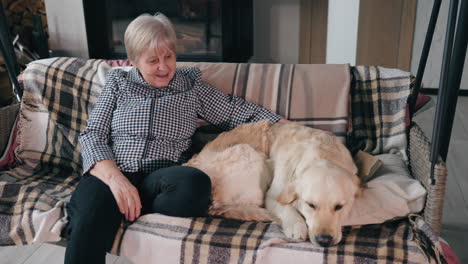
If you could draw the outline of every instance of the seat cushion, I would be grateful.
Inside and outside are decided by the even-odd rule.
[[[14,152],[16,148],[19,144],[17,142],[17,134],[18,130],[17,121],[17,116],[19,107],[19,103],[11,106],[4,107],[0,109],[0,117],[1,115],[0,124],[0,169],[5,168],[13,164],[15,160],[14,156]]]
[[[348,218],[345,222],[345,225],[353,225],[376,224],[397,218],[405,217],[412,213],[418,213],[423,209],[426,195],[426,191],[419,181],[413,178],[410,174],[406,164],[402,158],[395,154],[384,154],[375,156],[383,162],[381,167],[377,170],[372,179],[364,183],[364,188],[361,196],[357,197],[353,207]]]

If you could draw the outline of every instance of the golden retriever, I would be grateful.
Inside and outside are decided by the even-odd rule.
[[[342,235],[341,231],[343,217],[347,215],[352,206],[355,196],[360,193],[360,182],[356,174],[357,168],[350,153],[337,137],[328,132],[303,126],[287,124],[274,124],[271,129],[270,159],[273,163],[274,178],[266,196],[266,208],[280,220],[285,235],[293,239],[304,240],[308,238],[314,245],[329,246],[337,244],[341,239]]]
[[[267,120],[256,123],[241,125],[231,131],[223,133],[213,141],[207,144],[201,152],[190,160],[186,165],[198,168],[208,174],[212,181],[213,191],[213,203],[209,210],[210,214],[245,220],[276,221],[281,225],[286,236],[298,240],[310,240],[314,245],[329,246],[337,244],[341,239],[342,219],[351,208],[355,197],[359,192],[359,179],[356,175],[357,169],[349,152],[336,136],[328,132],[294,124],[269,124]]]

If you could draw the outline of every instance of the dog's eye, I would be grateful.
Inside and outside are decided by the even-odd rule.
[[[335,207],[335,211],[337,211],[343,208],[343,206],[341,205],[336,205]]]
[[[316,206],[314,204],[310,203],[308,204],[312,209],[316,209]]]

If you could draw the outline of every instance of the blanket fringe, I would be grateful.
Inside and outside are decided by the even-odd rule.
[[[416,214],[410,214],[408,217],[413,233],[415,242],[416,241],[416,245],[421,251],[425,253],[428,263],[432,263],[430,257],[438,263],[441,264],[448,264],[444,257],[438,240],[434,240],[430,238],[422,228],[423,223],[420,222],[420,216]]]

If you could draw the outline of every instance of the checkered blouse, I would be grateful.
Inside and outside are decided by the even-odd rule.
[[[201,118],[226,130],[231,129],[242,123],[253,122],[268,118],[271,122],[277,122],[280,117],[266,109],[235,96],[225,94],[201,80],[201,71],[197,68],[178,68],[168,87],[154,88],[143,79],[135,67],[128,72],[118,69],[112,70],[109,74],[103,90],[88,120],[87,127],[80,135],[79,140],[82,146],[83,166],[83,175],[99,160],[115,160],[121,170],[127,172],[150,172],[171,162],[184,162],[188,157],[182,154],[191,147],[191,137],[197,127],[197,119]]]

